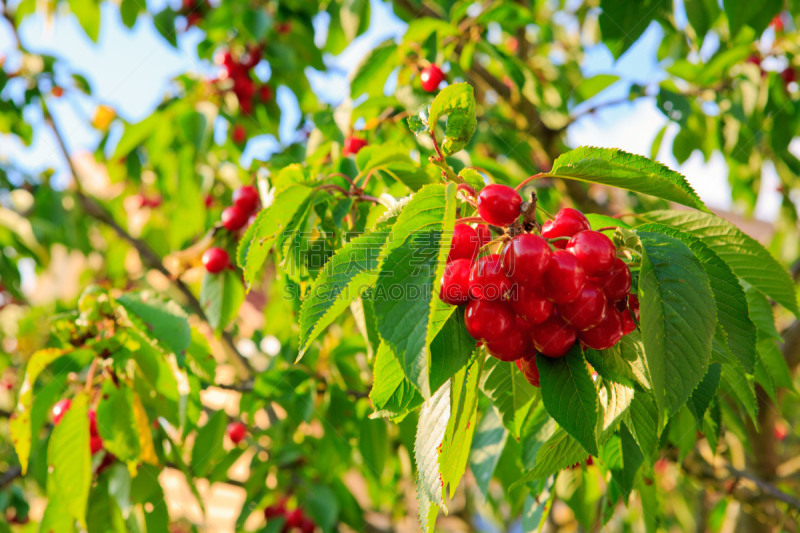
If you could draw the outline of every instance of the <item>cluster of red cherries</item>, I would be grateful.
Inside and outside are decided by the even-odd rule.
[[[94,455],[103,449],[103,441],[99,434],[97,425],[96,412],[94,409],[88,409],[88,415],[90,434],[90,446],[91,454]],[[55,404],[51,411],[53,424],[58,425],[71,405],[71,399],[62,399]]]
[[[234,191],[232,196],[233,204],[222,211],[221,220],[224,227],[231,232],[235,232],[246,226],[258,210],[259,204],[259,197],[256,188],[248,185]],[[229,254],[223,247],[211,247],[205,251],[202,257],[202,262],[207,271],[212,274],[216,274],[231,266]]]
[[[626,263],[618,256],[612,240],[599,231],[592,231],[586,218],[579,210],[564,208],[542,226],[541,234],[520,232],[512,237],[509,233],[500,238],[504,243],[498,253],[479,254],[492,239],[487,225],[480,224],[475,228],[460,223],[456,225],[439,295],[444,302],[455,305],[466,304],[465,325],[470,335],[484,344],[491,355],[503,361],[514,361],[529,381],[538,387],[539,375],[535,357],[538,353],[551,358],[563,357],[578,341],[583,347],[599,350],[611,348],[636,327],[634,315],[638,321],[638,300],[631,294],[631,273]],[[477,197],[477,209],[481,219],[493,226],[518,228],[522,198],[509,186],[494,184],[484,188]]]
[[[268,523],[273,520],[282,518],[285,521],[280,533],[287,533],[291,531],[298,531],[302,533],[313,533],[316,527],[314,522],[310,518],[306,516],[302,509],[296,508],[290,511],[286,507],[286,501],[282,500],[277,503],[266,507],[264,513],[266,519]]]
[[[252,112],[255,104],[265,104],[272,100],[274,95],[273,90],[268,84],[260,83],[253,75],[253,69],[262,59],[261,46],[254,46],[249,48],[247,52],[237,59],[228,51],[221,52],[216,56],[215,60],[222,68],[217,82],[222,83],[228,80],[232,81],[231,91],[236,97],[242,111],[248,114]],[[247,132],[242,124],[235,124],[231,131],[231,137],[234,143],[241,144],[247,140]]]

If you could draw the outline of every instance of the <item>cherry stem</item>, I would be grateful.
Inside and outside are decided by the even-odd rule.
[[[85,390],[87,393],[91,391],[93,379],[95,374],[99,359],[95,357],[92,362],[88,372],[85,386]]]
[[[355,187],[355,185],[354,180],[345,174],[343,173],[333,173],[329,175],[329,178],[336,177],[341,177],[345,179],[351,186]]]
[[[316,186],[316,190],[330,190],[339,192],[348,197],[354,198],[358,200],[369,201],[375,203],[381,203],[380,200],[372,196],[354,193],[334,184],[324,184],[317,187]]]
[[[469,185],[465,183],[460,183],[457,187],[457,191],[463,191],[473,198],[477,197],[476,196],[476,192],[474,188]]]
[[[549,174],[545,173],[538,173],[527,178],[515,187],[515,191],[519,192],[521,189],[529,183],[537,179],[550,176]]]
[[[429,132],[436,155],[429,158],[429,162],[435,165],[441,169],[445,179],[457,183],[465,183],[465,180],[456,174],[445,161],[445,157],[436,138],[435,131]]]
[[[617,229],[619,227],[617,226],[606,226],[608,227],[603,227],[596,230],[594,230],[598,232],[609,231],[613,231]]]
[[[467,224],[468,223],[485,223],[485,221],[480,217],[465,217],[454,220],[456,224],[463,223]]]
[[[548,212],[548,211],[543,208],[537,202],[537,204],[536,208],[544,214],[550,219],[554,219],[554,216]]]

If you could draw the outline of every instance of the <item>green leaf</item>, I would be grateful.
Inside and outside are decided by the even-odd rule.
[[[163,113],[155,112],[151,115],[137,124],[126,124],[125,129],[116,147],[113,157],[115,159],[120,159],[125,157],[136,148],[145,142],[153,133],[158,127],[160,123],[166,119]]]
[[[554,163],[549,175],[560,178],[570,179],[612,186],[654,196],[702,210],[706,210],[705,206],[692,188],[683,176],[661,164],[640,156],[632,154],[616,149],[588,147],[580,147],[559,156]]]
[[[447,114],[447,120],[441,148],[445,155],[449,155],[459,151],[466,146],[477,128],[476,107],[473,88],[467,83],[456,83],[448,86],[439,93],[431,104],[428,120],[429,133],[433,134],[438,120]]]
[[[351,90],[351,98],[355,99],[365,93],[371,96],[382,96],[385,83],[390,74],[397,66],[398,57],[396,44],[390,40],[376,47],[366,56],[355,70],[350,86]]]
[[[584,355],[591,366],[604,379],[632,386],[638,385],[646,389],[651,388],[650,379],[644,356],[644,345],[642,341],[641,332],[637,329],[623,337],[618,344],[609,349],[601,351],[587,349]]]
[[[650,465],[654,464],[655,456],[659,443],[658,411],[653,395],[641,390],[636,390],[629,410],[625,416],[627,426],[647,461]]]
[[[492,402],[502,419],[504,425],[514,437],[520,437],[523,424],[532,406],[539,396],[538,390],[527,382],[522,373],[517,370],[514,363],[502,362],[490,356],[486,361],[481,382],[481,389]]]
[[[218,331],[224,329],[231,320],[236,317],[240,306],[243,302],[245,297],[245,290],[235,271],[227,270],[217,274],[205,273],[199,300],[205,312],[211,327]]]
[[[443,492],[447,492],[449,499],[453,497],[466,468],[471,444],[477,421],[478,391],[478,384],[484,365],[484,357],[478,357],[469,367],[462,368],[451,380],[451,412],[441,449],[439,461]]]
[[[137,0],[121,0],[120,5],[120,13],[123,24],[129,29],[133,28],[137,20],[141,7]]]
[[[691,233],[700,239],[731,267],[735,274],[754,286],[797,315],[798,311],[796,296],[791,278],[788,273],[763,246],[726,220],[712,214],[695,212],[663,210],[650,212],[642,216],[647,220],[671,226],[683,231]]]
[[[716,0],[685,0],[684,4],[688,20],[695,32],[699,41],[701,42],[720,13],[720,9]]]
[[[708,367],[708,371],[696,389],[694,390],[688,403],[690,410],[695,417],[698,426],[702,428],[703,419],[706,411],[717,393],[721,376],[722,366],[720,363],[713,363]]]
[[[354,238],[337,251],[326,264],[323,270],[315,280],[300,309],[300,326],[301,332],[299,360],[310,346],[312,341],[369,288],[373,286],[378,278],[381,252],[392,234],[389,225],[380,225],[375,230]]]
[[[133,408],[133,390],[123,384],[119,389],[110,380],[103,383],[101,400],[97,410],[97,424],[100,435],[103,439],[105,449],[121,460],[135,465],[139,459],[141,450],[137,424]]]
[[[759,336],[763,335],[782,342],[782,338],[776,327],[774,311],[767,298],[762,293],[752,286],[745,287],[745,291],[749,312],[749,316],[758,329]]]
[[[69,6],[71,11],[76,17],[80,25],[91,40],[96,43],[99,35],[101,15],[99,2],[96,0],[69,0]]]
[[[89,493],[92,480],[88,410],[88,397],[84,392],[73,398],[71,404],[58,425],[54,427],[48,446],[47,458],[49,467],[48,484],[48,497],[61,501],[67,513],[79,523],[82,527],[86,529],[86,515]]]
[[[375,357],[373,385],[370,393],[370,397],[376,409],[376,415],[401,416],[422,404],[423,398],[413,384],[406,378],[399,360],[385,342],[381,342]]]
[[[155,26],[158,31],[173,47],[177,48],[177,36],[175,26],[176,13],[170,8],[168,7],[153,16],[153,21]]]
[[[439,300],[438,291],[450,244],[455,217],[455,185],[451,183],[446,185],[428,185],[415,194],[398,217],[392,231],[379,277],[372,295],[376,314],[383,319],[377,324],[381,336],[400,360],[405,374],[426,398],[431,394],[428,375],[430,366],[428,347],[454,309]]]
[[[611,381],[603,382],[598,394],[600,411],[599,423],[597,427],[598,443],[602,445],[609,437],[612,433],[616,432],[623,417],[627,412],[634,396],[634,389],[625,385]]]
[[[245,282],[248,287],[252,286],[269,253],[278,241],[297,224],[294,216],[299,212],[303,212],[309,198],[313,192],[311,188],[298,184],[292,185],[277,193],[271,205],[261,210],[242,238],[237,251],[237,261],[244,273]]]
[[[411,159],[408,149],[396,144],[384,144],[367,146],[359,151],[356,157],[356,164],[361,175],[380,171],[384,172],[394,179],[404,184],[413,191],[417,191],[423,186],[431,182],[430,176],[416,162]]]
[[[526,496],[523,508],[523,514],[521,520],[522,529],[526,532],[541,531],[550,512],[554,499],[554,495],[553,486],[555,482],[555,477],[552,477],[538,483],[541,483]]]
[[[39,526],[39,531],[44,532],[72,533],[77,530],[74,519],[69,513],[62,498],[54,497],[50,498]]]
[[[220,410],[212,414],[204,425],[198,430],[192,451],[191,458],[191,470],[194,475],[198,477],[202,477],[210,471],[214,463],[220,459],[226,452],[223,446],[223,441],[225,434],[228,421],[224,411]]]
[[[558,428],[553,435],[539,450],[537,454],[535,467],[509,488],[513,490],[518,485],[538,479],[546,478],[587,459],[588,452],[582,447],[578,441],[571,436],[562,428]]]
[[[599,74],[582,80],[575,90],[574,96],[581,102],[589,99],[601,92],[620,79],[619,76],[608,74]]]
[[[616,59],[617,59],[637,41],[647,28],[656,15],[661,15],[660,11],[670,12],[671,3],[666,0],[642,0],[632,3],[625,0],[601,0],[600,5],[602,11],[598,20],[602,34],[602,39]]]
[[[633,437],[624,424],[620,429],[619,435],[614,435],[604,448],[603,458],[606,465],[612,474],[611,482],[615,484],[626,501],[633,488],[637,472],[643,461],[644,457]]]
[[[486,411],[477,427],[472,441],[472,445],[469,457],[469,466],[478,487],[485,499],[486,498],[492,476],[505,446],[508,435],[508,431],[504,427],[495,409],[489,407]]]
[[[414,446],[415,461],[417,466],[417,491],[419,503],[419,518],[423,531],[430,531],[439,507],[446,511],[446,507],[443,499],[443,488],[440,476],[439,461],[439,448],[444,439],[450,416],[451,408],[451,394],[449,380],[424,403],[420,412]]]
[[[576,344],[563,358],[537,357],[537,364],[540,374],[542,400],[547,411],[561,427],[576,439],[587,450],[593,455],[597,455],[598,449],[596,431],[598,424],[598,394],[591,376],[591,373],[580,346]]]
[[[174,302],[164,299],[152,292],[146,291],[135,293],[125,293],[116,299],[129,313],[139,318],[147,327],[147,331],[152,338],[156,339],[161,346],[171,353],[180,354],[188,347],[191,341],[191,332],[188,322],[188,317],[181,307]]]
[[[71,352],[67,350],[52,348],[48,348],[35,352],[30,358],[27,365],[24,378],[18,394],[17,404],[13,414],[9,421],[9,431],[23,474],[27,472],[31,446],[31,418],[34,400],[34,388],[36,380],[43,370],[55,360]]]
[[[450,316],[430,344],[430,390],[436,390],[454,375],[468,364],[475,349],[476,342],[466,329],[464,318],[465,310],[463,306],[459,306]]]
[[[754,370],[756,334],[755,326],[748,316],[748,304],[746,295],[737,278],[730,268],[711,248],[698,238],[688,233],[660,224],[647,224],[637,227],[637,231],[647,231],[663,233],[679,239],[687,245],[701,263],[708,277],[716,304],[717,320],[727,336],[727,345],[749,374]]]
[[[746,0],[723,0],[723,7],[728,19],[731,36],[736,36],[744,26],[750,26],[755,30],[756,34],[760,34],[767,26],[774,16],[780,12],[783,7],[783,0],[766,0],[763,2],[754,3]]]
[[[639,279],[639,297],[641,309],[641,327],[645,348],[645,355],[657,404],[661,413],[667,418],[678,410],[705,375],[711,352],[711,344],[715,329],[716,318],[713,297],[708,278],[699,261],[687,246],[677,239],[658,233],[638,232],[642,244],[643,256]]]

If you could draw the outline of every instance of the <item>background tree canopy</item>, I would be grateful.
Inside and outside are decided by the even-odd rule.
[[[625,530],[796,531],[800,504],[797,373],[800,362],[798,196],[800,173],[800,6],[795,0],[565,1],[304,0],[143,2],[3,0],[0,27],[0,480],[0,531],[448,531]],[[538,357],[515,366],[473,328],[475,293],[449,306],[437,296],[454,263],[459,223],[485,238],[480,252],[501,253],[516,234],[547,234],[563,206],[584,211],[587,226],[606,235],[630,280],[613,312],[625,317],[627,334],[600,348],[582,331],[554,358],[532,333]],[[490,222],[482,209],[490,190],[504,191],[515,222]],[[555,257],[564,238],[549,241]]]

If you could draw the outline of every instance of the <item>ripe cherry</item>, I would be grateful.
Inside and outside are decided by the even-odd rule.
[[[616,258],[612,269],[608,272],[598,277],[593,280],[595,284],[602,288],[610,302],[616,302],[625,298],[630,291],[632,282],[629,268],[621,258]]]
[[[532,345],[530,329],[530,325],[521,318],[516,317],[513,328],[504,336],[494,341],[487,342],[486,346],[489,353],[496,358],[505,362],[515,361],[532,351]]]
[[[222,222],[225,228],[230,231],[236,231],[242,228],[247,223],[250,213],[245,212],[234,205],[227,208],[222,212],[221,217]]]
[[[542,236],[548,239],[552,239],[558,237],[571,237],[581,231],[590,230],[590,224],[582,212],[572,208],[562,208],[556,215],[554,219],[545,222],[542,229]],[[553,242],[554,247],[562,249],[566,247],[566,240],[559,240]]]
[[[602,290],[596,286],[590,283],[586,283],[583,288],[578,298],[574,301],[558,305],[558,309],[560,316],[577,330],[581,331],[589,329],[598,325],[605,317],[607,302],[606,296]]]
[[[315,523],[308,518],[305,518],[301,524],[300,528],[301,532],[302,533],[313,533],[315,530]]]
[[[538,325],[532,326],[532,340],[537,350],[546,356],[555,358],[564,356],[571,348],[574,344],[577,338],[577,331],[560,318],[557,313],[553,313],[546,321]]]
[[[628,307],[630,310],[633,317],[637,323],[640,319],[640,308],[639,301],[637,296],[629,293],[628,298]]]
[[[480,245],[480,240],[476,230],[466,224],[455,224],[450,250],[448,257],[448,261],[459,259],[466,259],[471,260],[477,255]]]
[[[71,399],[62,399],[55,404],[52,409],[52,417],[54,425],[58,425],[66,412],[70,408],[71,404]]]
[[[491,184],[482,189],[478,196],[478,211],[481,218],[490,224],[503,227],[511,224],[516,221],[520,214],[520,208],[522,200],[518,193],[513,189],[505,185],[497,184]]]
[[[87,414],[89,419],[90,435],[94,437],[99,435],[97,424],[97,412],[93,409],[89,409]]]
[[[445,78],[445,76],[441,69],[435,64],[431,64],[423,69],[420,75],[420,79],[422,87],[425,91],[430,93],[436,91],[441,83]]]
[[[507,276],[514,281],[523,284],[538,281],[547,269],[551,258],[551,251],[546,241],[542,237],[531,234],[520,234],[512,239],[504,249],[502,257],[502,266]]]
[[[480,300],[471,300],[467,306],[465,317],[465,325],[467,330],[475,339],[488,342],[499,339],[508,334],[515,323],[515,317],[510,305],[502,301]]]
[[[239,422],[231,422],[227,427],[226,432],[229,438],[233,444],[239,444],[245,437],[247,432],[247,428],[243,423]]]
[[[469,286],[471,263],[469,259],[456,259],[445,266],[440,289],[440,299],[446,303],[453,305],[465,303],[470,300]]]
[[[56,98],[60,98],[63,94],[63,88],[59,86],[54,86],[51,91],[51,94]]]
[[[540,324],[549,318],[552,313],[555,305],[539,292],[536,286],[516,284],[512,290],[510,300],[515,313],[532,325]]]
[[[245,212],[252,213],[257,208],[259,201],[259,197],[258,192],[255,187],[247,185],[235,190],[232,195],[233,205]]]
[[[346,157],[351,155],[355,155],[363,148],[368,145],[368,141],[353,136],[349,136],[345,139],[342,154]]]
[[[478,258],[478,259],[472,267],[470,274],[470,283],[469,287],[471,296],[477,298],[489,300],[496,300],[501,298],[510,290],[512,285],[502,268],[500,256],[496,253]]]
[[[266,103],[272,100],[273,94],[272,88],[268,85],[262,85],[259,89],[259,98],[262,103]]]
[[[623,326],[623,335],[626,335],[632,332],[636,327],[636,325],[632,317],[629,309],[625,308],[621,313],[621,315]]]
[[[232,131],[232,139],[234,143],[239,144],[244,143],[247,139],[247,135],[246,131],[244,127],[240,125],[235,125]]]
[[[613,306],[609,305],[606,310],[606,315],[602,321],[595,327],[579,333],[580,341],[587,347],[597,350],[602,350],[610,348],[619,342],[623,335],[624,327],[621,313]]]
[[[586,281],[586,275],[577,258],[569,252],[557,249],[552,255],[548,268],[543,277],[544,295],[554,303],[561,304],[573,301],[579,297]]]
[[[230,265],[228,251],[218,247],[212,247],[205,251],[202,257],[202,262],[208,272],[212,274],[218,273],[226,269]]]
[[[613,267],[616,256],[616,250],[612,241],[605,235],[599,232],[589,230],[579,232],[572,237],[568,242],[566,246],[566,250],[573,254],[578,259],[587,275],[592,276],[597,276],[609,271]]]
[[[285,503],[283,499],[275,504],[266,507],[264,511],[265,518],[268,520],[272,518],[276,518],[282,516],[284,516],[286,512]]]
[[[479,243],[480,247],[482,247],[489,243],[492,239],[491,232],[487,225],[483,224],[478,224],[475,229],[479,239]]]
[[[98,436],[90,436],[90,450],[92,455],[97,453],[103,449],[103,439]]]
[[[540,377],[536,361],[536,353],[530,353],[516,360],[516,365],[530,384],[536,387],[540,387]]]
[[[297,528],[301,527],[303,522],[306,519],[302,510],[298,508],[286,513],[286,526],[291,529],[292,528]]]
[[[792,67],[788,67],[782,71],[781,71],[780,75],[784,82],[787,86],[793,82],[797,81],[797,73]]]

